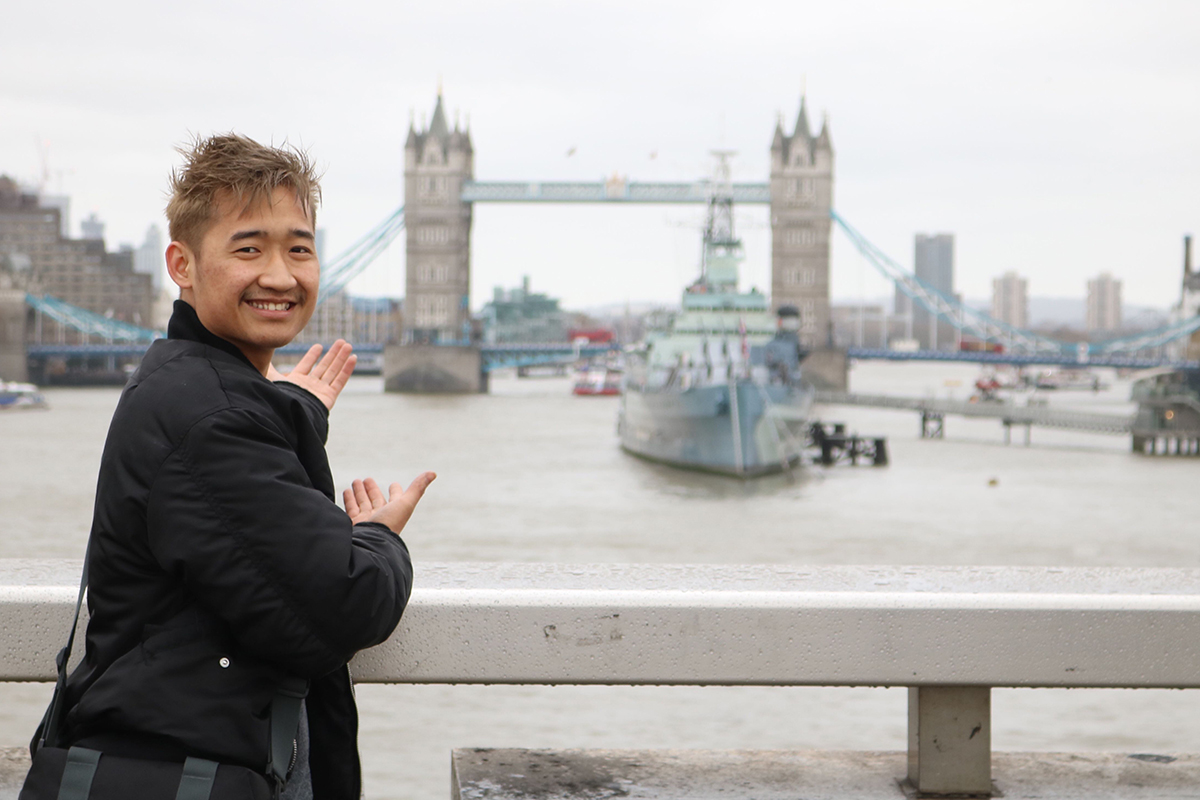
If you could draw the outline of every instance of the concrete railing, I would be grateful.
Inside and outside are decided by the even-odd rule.
[[[1091,568],[847,567],[474,564],[418,564],[416,589],[400,627],[390,641],[359,655],[351,666],[357,681],[385,683],[468,683],[909,686],[909,780],[919,793],[986,793],[991,790],[990,687],[1200,687],[1200,570]],[[0,560],[0,681],[48,680],[70,618],[79,566],[77,562]]]

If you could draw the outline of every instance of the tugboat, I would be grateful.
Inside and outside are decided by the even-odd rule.
[[[728,151],[717,151],[717,172],[708,203],[699,278],[682,293],[682,309],[625,354],[625,377],[617,426],[622,448],[634,455],[675,466],[747,478],[790,469],[800,460],[807,437],[807,421],[814,391],[801,377],[800,364],[807,354],[799,341],[800,320],[797,308],[785,305],[772,315],[767,297],[756,290],[744,293],[738,291],[739,264],[745,259],[742,243],[735,237]]]

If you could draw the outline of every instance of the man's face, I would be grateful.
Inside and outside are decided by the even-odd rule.
[[[266,200],[243,210],[231,196],[220,200],[211,225],[201,241],[198,253],[175,241],[167,252],[173,278],[181,287],[181,298],[193,305],[203,325],[211,332],[237,346],[264,374],[274,351],[294,339],[312,316],[318,294],[320,269],[315,250],[313,224],[290,188],[280,187]],[[179,247],[178,255],[172,259],[172,250]]]

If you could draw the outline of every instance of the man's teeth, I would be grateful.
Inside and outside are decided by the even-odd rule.
[[[274,302],[258,301],[248,301],[253,307],[264,310],[273,311],[286,311],[291,305],[291,303],[287,302],[278,303]]]

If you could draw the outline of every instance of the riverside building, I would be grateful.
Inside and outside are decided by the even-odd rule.
[[[30,293],[50,295],[74,306],[139,326],[151,325],[154,296],[153,277],[133,269],[135,252],[132,248],[110,253],[105,248],[102,223],[91,217],[85,238],[73,239],[64,237],[61,205],[44,205],[37,194],[22,190],[13,179],[0,175],[0,268],[9,273],[13,285]],[[79,341],[83,335],[69,329],[60,330],[50,319],[36,322],[42,338],[67,342]]]
[[[1012,270],[993,280],[993,291],[991,315],[996,319],[1015,327],[1024,329],[1028,327],[1028,281],[1020,277]]]

